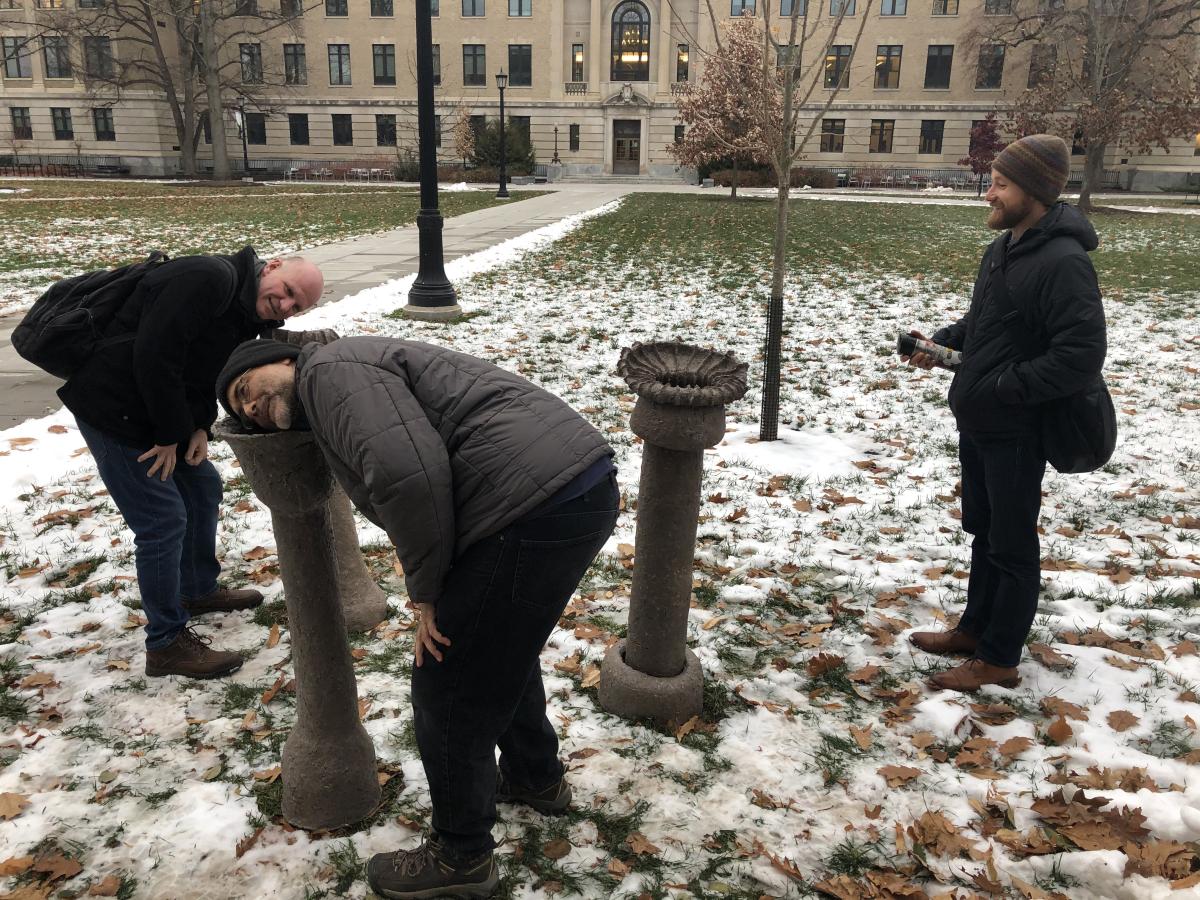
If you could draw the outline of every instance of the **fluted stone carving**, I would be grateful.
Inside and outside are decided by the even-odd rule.
[[[631,429],[644,440],[635,543],[635,561],[627,638],[612,647],[604,658],[600,686],[600,704],[611,712],[631,718],[648,717],[675,728],[702,710],[703,682],[699,661],[685,646],[699,508],[704,449],[714,446],[724,437],[726,404],[745,395],[747,366],[731,355],[675,342],[636,344],[623,350],[617,371],[639,398],[631,418]]]

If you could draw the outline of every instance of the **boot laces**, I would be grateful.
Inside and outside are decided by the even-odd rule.
[[[415,849],[404,851],[398,851],[393,858],[393,866],[395,870],[405,877],[416,877],[427,868],[432,867],[435,863],[435,855],[429,842],[424,842]]]
[[[199,634],[192,625],[187,625],[180,633],[180,637],[185,641],[201,649],[206,649],[212,642],[210,637]]]

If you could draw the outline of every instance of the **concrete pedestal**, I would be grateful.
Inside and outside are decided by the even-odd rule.
[[[345,624],[339,590],[335,535],[329,502],[335,484],[319,448],[310,432],[248,434],[219,430],[238,458],[251,487],[271,511],[289,619],[290,640],[296,679],[297,716],[282,753],[283,817],[292,824],[306,829],[332,829],[364,819],[378,804],[380,795],[374,747],[358,715],[356,682],[345,636]]]
[[[338,574],[337,585],[347,631],[353,633],[368,631],[389,617],[386,595],[371,575],[363,558],[350,500],[339,486],[334,482],[328,506],[333,535]]]

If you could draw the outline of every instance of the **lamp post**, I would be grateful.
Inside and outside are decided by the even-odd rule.
[[[496,83],[499,90],[500,139],[499,182],[499,188],[496,195],[497,199],[509,197],[506,184],[506,136],[504,106],[504,92],[507,85],[508,77],[502,68],[496,76]]]
[[[248,125],[245,110],[245,98],[239,98],[239,109],[244,167],[243,172],[243,177],[246,178],[250,177],[248,157],[248,135],[247,137]]]
[[[554,153],[551,162],[555,164],[561,163],[558,151],[558,137],[559,129],[556,124],[554,127]]]
[[[437,163],[434,127],[434,99],[431,0],[416,0],[416,31],[419,174],[421,207],[417,216],[419,239],[419,271],[410,290],[404,312],[410,318],[436,321],[456,318],[462,314],[455,292],[444,271],[442,235],[443,221],[438,206]]]

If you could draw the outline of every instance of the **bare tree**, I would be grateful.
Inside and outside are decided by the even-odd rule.
[[[984,53],[1000,54],[994,48],[1031,47],[1031,66],[1027,87],[1016,97],[1007,126],[1019,135],[1049,130],[1079,141],[1085,149],[1085,168],[1078,206],[1090,212],[1092,194],[1102,183],[1105,155],[1114,145],[1147,154],[1156,146],[1167,150],[1172,139],[1200,132],[1200,66],[1197,55],[1197,40],[1200,36],[1200,2],[1196,0],[1011,0],[1011,15],[987,18],[987,24],[973,32],[970,43]]]

